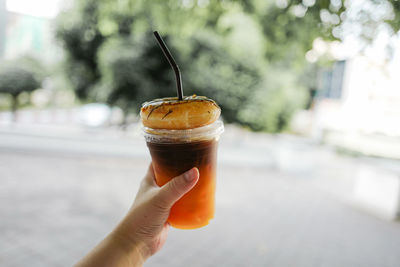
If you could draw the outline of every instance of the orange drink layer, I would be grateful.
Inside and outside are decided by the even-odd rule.
[[[183,229],[192,229],[202,227],[208,224],[210,220],[214,217],[215,209],[216,170],[217,148],[217,141],[215,138],[210,140],[187,143],[163,144],[159,144],[147,142],[153,161],[153,167],[155,172],[157,185],[162,186],[173,178],[194,167],[198,168],[200,173],[200,177],[198,182],[193,189],[176,202],[172,208],[169,216],[168,221],[173,227]]]

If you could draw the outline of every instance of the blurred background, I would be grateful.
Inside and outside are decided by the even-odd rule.
[[[150,157],[140,130],[138,113],[141,103],[154,98],[176,95],[174,75],[151,33],[156,29],[163,36],[181,69],[185,94],[205,95],[219,102],[226,129],[220,141],[216,218],[205,228],[188,231],[171,229],[169,239],[161,252],[149,260],[146,266],[399,266],[400,260],[400,105],[400,2],[396,0],[235,0],[160,0],[152,1],[130,0],[35,0],[0,0],[0,266],[72,266],[111,230],[127,211],[150,161]]]

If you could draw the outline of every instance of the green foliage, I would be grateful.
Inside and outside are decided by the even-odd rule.
[[[18,107],[18,98],[24,98],[29,99],[29,95],[33,90],[38,89],[41,85],[42,80],[43,80],[47,73],[46,69],[42,65],[36,58],[27,55],[16,59],[12,61],[5,61],[1,62],[0,75],[0,93],[4,93],[10,96],[11,103],[10,107],[14,114],[14,121],[16,118],[16,111]]]
[[[284,69],[274,68],[271,67],[265,74],[263,83],[260,84],[260,88],[252,94],[244,108],[240,110],[238,116],[242,124],[247,125],[252,129],[258,131],[278,132],[286,129],[290,120],[292,114],[298,109],[303,107],[307,99],[307,88],[298,83],[297,77]]]
[[[29,93],[34,90],[39,88],[41,84],[40,68],[36,74],[33,68],[40,65],[31,58],[23,58],[14,62],[5,62],[3,66],[0,70],[0,93],[5,93],[11,95],[11,109],[14,115],[14,120],[16,120],[16,111],[18,107],[18,96],[23,95],[23,93]]]
[[[82,99],[87,98],[91,87],[94,86],[100,77],[97,60],[97,53],[104,40],[104,36],[99,32],[99,12],[96,0],[85,1],[85,4],[77,6],[73,11],[61,14],[58,26],[56,30],[56,38],[61,41],[67,53],[67,59],[65,69],[67,76],[71,78],[70,81],[78,97]]]
[[[150,32],[156,29],[164,36],[182,72],[185,95],[196,94],[211,97],[221,105],[224,120],[245,125],[254,130],[277,132],[285,129],[293,112],[307,102],[308,90],[315,88],[315,67],[308,66],[304,56],[306,51],[311,50],[314,38],[321,37],[326,40],[340,39],[341,26],[348,16],[347,10],[348,4],[343,0],[324,0],[318,1],[288,0],[270,1],[260,0],[188,1],[174,0],[156,0],[152,1],[130,0],[119,1],[107,0],[76,0],[74,8],[59,17],[56,35],[67,51],[65,70],[77,95],[81,99],[104,102],[121,107],[126,112],[137,112],[142,102],[158,97],[175,95],[175,84],[174,75]],[[377,28],[382,22],[390,26],[395,32],[399,30],[400,7],[397,0],[380,1],[366,0],[371,8],[367,10],[361,9],[357,11],[361,19],[360,27],[373,35],[371,28]],[[376,19],[371,15],[376,7],[393,11],[392,16]]]
[[[389,0],[390,3],[392,7],[393,13],[393,17],[389,19],[390,18],[385,19],[385,22],[390,25],[392,29],[395,33],[399,31],[400,29],[400,1],[396,0]]]
[[[136,39],[129,37],[121,37],[108,40],[99,52],[99,57],[100,71],[102,76],[99,87],[93,94],[93,98],[113,105],[117,105],[127,112],[130,111],[135,113],[139,110],[141,103],[153,98],[169,96],[174,93],[174,78],[168,63],[164,58],[152,35],[148,34]],[[168,35],[166,39],[168,42]],[[173,52],[177,53],[172,49]]]
[[[190,44],[191,52],[185,55],[185,59],[183,63],[184,77],[184,81],[186,86],[185,91],[189,94],[205,95],[211,97],[216,100],[221,107],[223,118],[228,122],[240,122],[238,119],[238,111],[246,105],[248,97],[260,81],[261,77],[260,69],[255,65],[245,61],[233,57],[229,54],[220,37],[216,36],[212,36],[212,32],[207,34],[198,34],[191,39]]]
[[[17,66],[11,66],[0,70],[0,92],[11,94],[13,96],[17,96],[23,92],[30,92],[40,87],[40,83],[33,72],[23,67]]]

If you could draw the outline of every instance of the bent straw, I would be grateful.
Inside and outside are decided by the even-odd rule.
[[[179,68],[172,56],[166,45],[157,31],[155,31],[153,32],[158,43],[163,52],[169,63],[173,69],[175,73],[177,86],[177,90],[178,98],[179,100],[183,100],[183,92],[181,76]]]

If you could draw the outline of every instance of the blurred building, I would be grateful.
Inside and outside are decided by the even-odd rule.
[[[2,58],[3,53],[4,55],[5,38],[5,34],[6,16],[6,1],[4,0],[0,0],[0,58]]]
[[[39,1],[13,0],[15,1],[0,0],[0,58],[7,59],[13,59],[21,56],[28,55],[34,56],[45,62],[51,62],[58,59],[61,51],[55,46],[52,31],[54,17],[58,11],[55,9],[55,3],[60,1]],[[50,7],[43,2],[53,2]]]
[[[319,78],[319,88],[312,113],[312,135],[321,140],[352,151],[375,156],[380,156],[400,159],[400,54],[400,40],[395,44],[390,58],[384,57],[384,47],[375,47],[369,52],[353,56],[345,61],[337,61],[331,69],[322,71]]]

